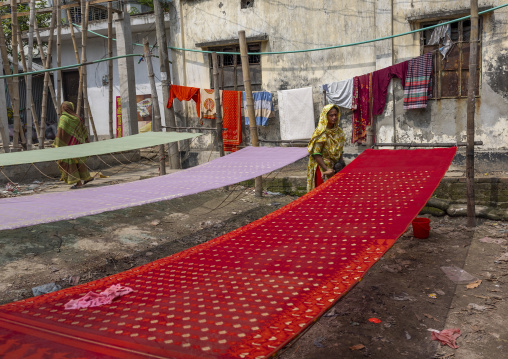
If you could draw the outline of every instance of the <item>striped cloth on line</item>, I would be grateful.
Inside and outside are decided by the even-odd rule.
[[[404,101],[403,108],[406,110],[410,109],[425,108],[427,107],[427,100],[432,94],[432,59],[433,53],[426,53],[419,57],[409,61],[408,70],[404,90]]]

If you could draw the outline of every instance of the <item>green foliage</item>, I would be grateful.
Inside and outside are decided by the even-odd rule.
[[[1,25],[3,29],[5,35],[7,48],[9,54],[12,54],[12,23],[11,19],[1,19]],[[39,28],[45,28],[49,27],[50,22],[52,13],[47,13],[45,14],[36,14],[36,20]],[[18,25],[21,32],[29,30],[29,16],[19,16],[18,19]],[[17,13],[30,11],[28,4],[19,4],[17,7]],[[0,8],[0,15],[10,14],[11,10],[10,6],[4,6]],[[47,2],[43,0],[36,3],[36,9],[40,9],[47,8]],[[36,41],[34,41],[34,49],[37,49]],[[28,40],[24,40],[25,46]]]

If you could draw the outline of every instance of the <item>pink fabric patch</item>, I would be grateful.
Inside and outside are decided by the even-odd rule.
[[[451,347],[452,348],[457,349],[458,347],[456,344],[456,340],[461,334],[460,329],[456,328],[452,329],[445,329],[439,332],[434,332],[434,330],[431,334],[432,338],[432,340],[436,340],[438,341],[443,345],[447,345]]]
[[[129,287],[124,287],[119,284],[115,284],[108,288],[104,291],[100,293],[90,292],[84,296],[78,299],[71,300],[65,304],[65,310],[75,309],[79,309],[91,307],[101,306],[107,304],[111,304],[113,300],[119,297],[127,294],[134,291]]]

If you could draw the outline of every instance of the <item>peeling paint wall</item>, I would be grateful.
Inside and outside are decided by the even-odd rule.
[[[173,0],[171,4],[170,38],[173,46],[191,48],[197,43],[236,39],[240,30],[245,30],[247,37],[266,34],[269,40],[263,44],[261,51],[301,50],[351,43],[413,30],[407,18],[429,14],[448,14],[454,11],[469,10],[469,1],[449,0],[438,1],[408,0],[309,1],[303,0],[255,0],[252,8],[240,9],[240,1],[210,0]],[[279,90],[313,86],[314,111],[316,120],[323,102],[320,85],[360,75],[420,56],[420,35],[402,36],[391,40],[332,50],[293,54],[261,56],[262,88],[275,94]],[[500,151],[508,149],[508,37],[508,9],[504,8],[483,16],[481,94],[477,101],[476,120],[476,139],[484,142],[483,150]],[[387,105],[383,114],[376,118],[377,142],[392,142],[395,135],[397,142],[449,142],[464,141],[466,137],[466,99],[430,100],[426,110],[403,111],[403,94],[400,80],[395,79],[389,89]],[[208,55],[199,53],[172,51],[174,84],[205,88],[210,86]],[[193,103],[176,103],[178,123],[193,126],[199,123]],[[278,112],[276,118],[259,130],[259,138],[273,140],[279,138]],[[343,109],[341,124],[347,134],[351,133],[351,111]],[[210,148],[211,136],[207,135],[192,144],[198,148]],[[479,6],[497,6],[503,4],[504,0],[480,1]],[[349,145],[346,151],[355,152],[356,146]]]

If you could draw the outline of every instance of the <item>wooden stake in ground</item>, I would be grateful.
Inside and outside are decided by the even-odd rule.
[[[0,137],[2,141],[2,146],[5,153],[11,152],[9,146],[10,142],[8,130],[8,119],[6,101],[6,97],[0,92]],[[4,79],[0,79],[0,88],[5,88]],[[0,55],[0,70],[3,66],[3,60]]]
[[[110,139],[114,139],[114,126],[113,95],[113,60],[108,60],[108,87],[109,109],[109,135]],[[108,56],[110,59],[113,55],[113,41],[112,20],[113,16],[112,7],[112,2],[108,2]]]
[[[11,101],[13,113],[14,128],[13,129],[13,151],[18,151],[19,137],[24,135],[20,119],[19,98],[19,77],[13,77],[13,90],[11,94]],[[19,32],[17,13],[17,0],[11,0],[11,19],[12,23],[11,27],[12,33],[12,62],[13,74],[18,74],[18,30]]]
[[[466,158],[466,173],[467,195],[467,214],[468,212],[467,227],[476,227],[475,209],[474,172],[474,148],[476,96],[475,91],[477,79],[478,24],[478,0],[471,0],[471,21],[470,44],[469,74],[468,83],[467,121],[467,135]]]
[[[152,57],[149,45],[148,38],[143,38],[144,53],[144,57],[147,64],[148,75],[151,89],[152,115],[153,113],[152,128],[152,132],[160,132],[162,128],[161,123],[161,119],[160,110],[156,86],[155,83],[152,62]],[[165,162],[165,154],[164,145],[159,145],[160,175],[166,175]]]
[[[215,98],[216,110],[216,119],[217,137],[218,149],[221,157],[225,156],[224,155],[223,134],[223,127],[222,110],[220,100],[219,74],[219,70],[217,53],[213,51],[212,55],[213,71],[213,78]]]
[[[42,149],[44,148],[45,133],[47,112],[47,101],[48,91],[50,80],[49,72],[46,72],[44,76],[44,83],[42,100],[41,119],[39,135],[39,148]],[[45,66],[46,69],[49,69],[51,64],[51,54],[53,42],[53,36],[55,24],[56,16],[56,9],[55,6],[53,11],[50,25],[49,34],[48,45]],[[36,31],[38,34],[38,27]],[[40,38],[38,35],[38,42]]]
[[[164,14],[159,0],[153,0],[156,29],[156,34],[159,53],[159,58],[161,78],[162,95],[165,102],[169,97],[169,87],[171,83],[169,59],[168,58],[168,53],[166,31],[164,21]],[[169,167],[173,169],[180,168],[180,163],[178,149],[178,142],[168,144],[169,160]],[[165,126],[176,128],[176,123],[174,111],[174,106],[169,110],[165,105],[164,110]]]
[[[61,13],[61,0],[56,0],[57,14],[57,48],[56,46],[57,52],[57,67],[61,67],[61,19],[60,21]],[[57,103],[60,105],[62,102],[62,75],[61,70],[57,70]],[[60,118],[61,112],[60,106],[58,106],[57,113],[57,117]]]
[[[241,58],[243,79],[247,105],[247,113],[249,118],[249,122],[251,143],[253,146],[258,147],[259,146],[256,120],[255,116],[254,107],[251,84],[249,67],[248,50],[246,38],[245,31],[241,30],[239,33],[239,38]],[[262,196],[262,176],[255,177],[255,194],[258,198]]]

